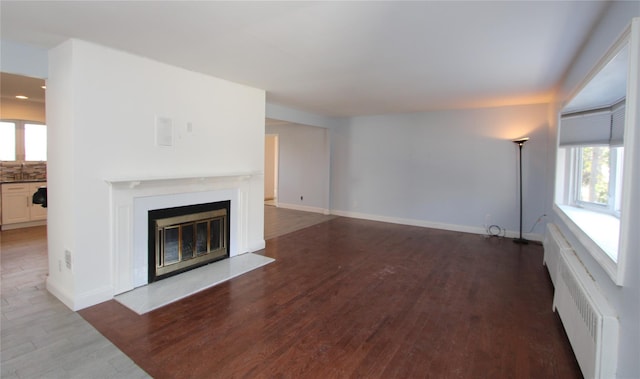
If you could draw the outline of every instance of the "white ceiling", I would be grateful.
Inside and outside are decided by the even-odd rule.
[[[607,1],[432,1],[287,2],[139,1],[135,2],[85,1],[1,1],[0,6],[1,39],[49,48],[69,38],[79,38],[214,76],[266,90],[268,101],[328,116],[349,116],[533,103],[549,101],[568,67],[607,6]]]
[[[571,100],[563,109],[564,114],[600,108],[610,107],[625,99],[627,87],[627,80],[629,49],[629,45],[624,45],[606,65],[599,70]]]

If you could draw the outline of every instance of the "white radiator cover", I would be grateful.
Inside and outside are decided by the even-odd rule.
[[[595,281],[557,227],[552,224],[548,224],[547,233],[544,244],[544,259],[555,287],[553,303],[553,309],[557,311],[561,319],[579,365],[585,378],[616,378],[618,335],[618,320],[615,312],[602,294]]]
[[[547,229],[543,243],[544,250],[543,261],[547,268],[554,287],[557,285],[557,275],[558,259],[560,255],[560,251],[567,250],[571,250],[571,247],[557,227],[552,223],[547,224]]]

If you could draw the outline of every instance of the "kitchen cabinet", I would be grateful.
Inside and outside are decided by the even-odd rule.
[[[47,208],[42,207],[40,204],[33,204],[32,199],[34,193],[42,186],[46,186],[46,182],[38,182],[34,183],[30,183],[29,194],[29,198],[28,196],[30,207],[30,217],[31,221],[42,220],[47,220]]]
[[[21,182],[19,183],[3,183],[1,189],[2,211],[2,225],[6,225],[46,220],[47,216],[47,210],[39,205],[32,203],[32,196],[39,187],[46,185],[46,182]]]

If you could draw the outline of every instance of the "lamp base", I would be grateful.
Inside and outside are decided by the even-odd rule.
[[[529,244],[529,240],[522,238],[514,238],[513,241],[514,243],[519,244],[525,245]]]

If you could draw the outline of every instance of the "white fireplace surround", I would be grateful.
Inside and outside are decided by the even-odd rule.
[[[110,186],[111,212],[110,216],[111,234],[112,271],[114,288],[114,296],[148,284],[148,211],[157,209],[230,200],[230,238],[229,242],[230,256],[235,256],[248,251],[248,195],[252,174],[231,174],[218,176],[179,177],[135,179],[113,179],[107,180]]]

